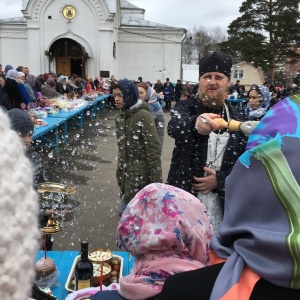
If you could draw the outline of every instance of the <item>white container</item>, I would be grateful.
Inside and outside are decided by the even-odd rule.
[[[77,263],[81,258],[81,256],[80,255],[75,257],[72,267],[68,276],[67,280],[65,284],[65,289],[69,291],[70,292],[74,292],[74,291],[71,287],[72,279],[75,275],[75,267]],[[122,276],[123,272],[123,257],[116,255],[115,256],[114,253],[112,258],[116,258],[119,259],[120,263],[120,271],[119,276]]]
[[[233,93],[234,99],[237,99],[238,95],[238,94],[235,90]]]

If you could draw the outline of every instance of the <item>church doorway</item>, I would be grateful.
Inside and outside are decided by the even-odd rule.
[[[62,73],[63,75],[70,76],[74,74],[81,76],[85,76],[86,74],[85,66],[88,55],[85,50],[84,47],[74,40],[68,38],[64,38],[56,41],[51,45],[49,53],[51,55],[50,59],[56,62],[56,74]]]

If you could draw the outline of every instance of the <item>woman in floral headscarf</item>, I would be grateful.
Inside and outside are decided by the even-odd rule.
[[[163,290],[158,299],[169,300],[185,299],[236,300],[263,300],[267,299],[278,300],[300,300],[300,173],[299,160],[300,138],[300,94],[289,97],[279,102],[269,110],[261,121],[254,129],[248,140],[247,150],[238,160],[226,181],[226,196],[224,217],[219,230],[219,237],[214,236],[211,243],[211,266],[197,270],[176,275],[167,280]]]
[[[94,296],[93,300],[107,299],[153,299],[161,292],[164,282],[169,276],[182,272],[201,268],[209,264],[209,254],[208,249],[212,233],[209,220],[205,206],[195,197],[186,191],[165,184],[153,183],[142,189],[127,206],[118,224],[116,240],[119,247],[129,252],[136,257],[133,268],[129,275],[121,278],[119,291],[100,292]]]

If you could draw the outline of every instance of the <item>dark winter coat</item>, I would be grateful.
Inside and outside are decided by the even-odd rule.
[[[183,88],[182,84],[178,84],[178,82],[175,86],[175,101],[178,102],[181,98],[183,90]]]
[[[7,77],[4,88],[6,91],[8,95],[11,100],[11,104],[12,108],[17,108],[21,109],[22,107],[22,103],[24,103],[24,100],[21,92],[19,88],[18,84],[15,80],[8,78]]]
[[[0,107],[4,107],[7,111],[8,110],[12,109],[11,102],[11,101],[7,93],[4,89],[0,87]]]
[[[117,169],[116,175],[119,187],[126,203],[129,203],[136,193],[148,184],[156,182],[162,182],[162,178],[161,159],[160,160],[161,151],[158,139],[157,131],[154,120],[148,109],[147,104],[139,100],[137,104],[126,110],[120,110],[116,117],[116,131],[119,151]]]
[[[175,94],[180,94],[181,95],[183,91],[183,87],[182,84],[178,84],[178,82],[175,86]]]
[[[197,98],[192,97],[186,100],[179,101],[174,108],[173,116],[168,125],[168,134],[175,139],[175,146],[173,151],[173,155],[167,181],[168,184],[178,187],[191,193],[196,195],[192,188],[193,175],[197,177],[203,177],[204,173],[203,168],[206,164],[208,141],[208,135],[200,135],[195,127],[197,117],[201,114],[211,112],[220,114],[220,110],[210,110],[204,106]],[[223,206],[225,179],[230,173],[235,162],[238,158],[245,150],[247,139],[242,132],[232,132],[224,154],[223,162],[220,171],[216,172],[217,176],[218,186],[213,192],[217,192],[220,197]],[[226,102],[229,112],[231,118],[240,121],[246,120],[246,117],[242,109],[232,106]],[[227,115],[224,119],[227,120]]]
[[[170,86],[168,86],[164,88],[163,92],[164,96],[164,100],[167,101],[173,101],[174,99],[174,91],[172,87]]]
[[[162,93],[164,88],[162,84],[155,83],[154,88],[154,89],[158,95],[161,91]]]
[[[56,88],[57,92],[61,94],[70,93],[72,92],[72,90],[69,85],[68,86],[67,84],[65,89],[64,87],[61,83],[57,83],[56,86]]]

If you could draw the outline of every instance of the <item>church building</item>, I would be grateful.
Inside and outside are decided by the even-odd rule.
[[[186,29],[173,27],[144,20],[145,10],[136,6],[125,0],[23,0],[22,9],[23,17],[0,20],[0,63],[4,66],[9,63],[15,68],[20,65],[28,67],[31,74],[39,74],[51,71],[69,76],[74,73],[93,77],[100,76],[107,78],[114,74],[117,79],[126,78],[135,80],[141,75],[144,81],[148,80],[154,82],[159,78],[164,82],[168,76],[173,83],[182,76],[181,60],[182,56],[182,44],[185,37]]]

